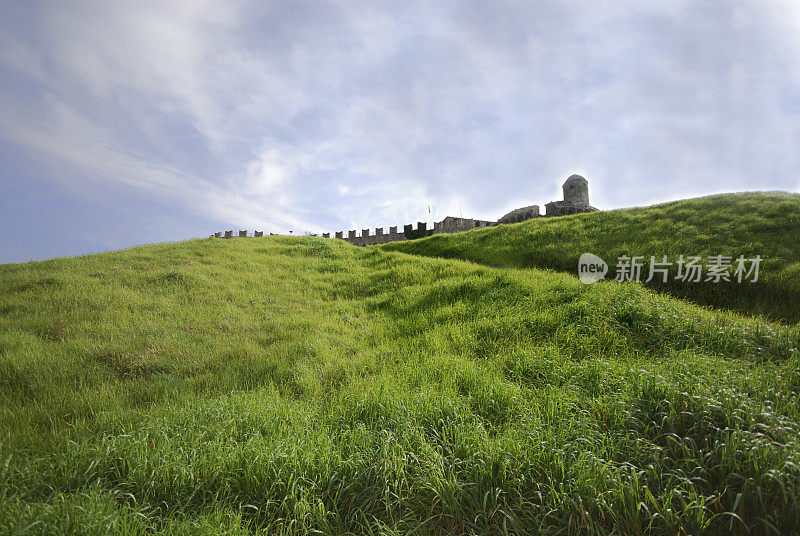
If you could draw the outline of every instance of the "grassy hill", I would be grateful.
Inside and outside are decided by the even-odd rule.
[[[584,286],[572,275],[532,269],[498,269],[459,261],[419,257],[323,239],[271,237],[255,239],[201,240],[74,258],[0,267],[0,534],[301,534],[313,531],[324,534],[679,534],[785,534],[800,530],[800,354],[800,328],[701,308],[635,285],[611,283]],[[510,233],[510,227],[470,235],[470,240]],[[526,231],[573,220],[518,225]],[[632,219],[647,211],[615,214]]]
[[[702,256],[704,261],[711,255],[752,258],[759,254],[762,258],[758,283],[687,283],[675,281],[677,267],[673,266],[666,285],[657,277],[649,284],[651,288],[701,304],[732,309],[745,314],[762,314],[774,319],[792,323],[800,322],[800,194],[767,192],[717,195],[667,203],[650,207],[618,210],[557,218],[546,218],[451,235],[437,235],[424,240],[387,244],[385,249],[429,256],[464,259],[493,266],[552,269],[576,274],[579,256],[585,252],[595,253],[610,264],[609,278],[615,275],[619,256],[645,256],[645,268],[653,255],[659,260],[666,254],[669,261],[674,262],[681,256]]]

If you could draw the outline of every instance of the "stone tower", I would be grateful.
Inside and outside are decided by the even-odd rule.
[[[588,182],[585,178],[579,175],[571,175],[562,186],[564,199],[560,201],[549,202],[545,206],[547,217],[561,216],[596,211],[597,209],[589,205]]]
[[[565,202],[572,205],[576,208],[589,208],[588,181],[583,177],[574,173],[567,179],[563,185],[563,198]]]

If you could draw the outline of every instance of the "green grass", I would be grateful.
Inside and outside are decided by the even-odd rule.
[[[121,252],[0,267],[0,533],[5,534],[532,534],[787,534],[800,532],[800,405],[800,328],[702,308],[632,284],[581,285],[573,275],[538,270],[498,269],[465,262],[421,257],[315,238],[207,239],[137,248]]]
[[[595,253],[610,264],[609,278],[614,277],[619,256],[645,256],[645,269],[653,255],[660,261],[665,254],[674,263],[680,256],[698,255],[705,260],[712,255],[752,258],[759,254],[763,259],[757,283],[686,283],[675,281],[674,267],[666,285],[656,278],[648,285],[653,289],[701,304],[734,310],[747,315],[761,314],[774,320],[795,323],[800,322],[800,194],[763,192],[719,195],[667,203],[650,207],[618,210],[555,218],[545,218],[451,235],[437,235],[424,240],[387,244],[384,249],[421,255],[468,260],[493,266],[552,269],[576,274],[579,256],[585,252]]]

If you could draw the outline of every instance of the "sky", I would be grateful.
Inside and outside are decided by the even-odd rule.
[[[574,172],[588,178],[592,205],[605,210],[724,192],[764,190],[800,191],[800,3],[793,1],[738,1],[401,1],[61,0],[0,2],[0,263],[19,262],[202,237],[227,229],[302,234],[406,224],[450,215],[495,220],[513,208],[561,199],[561,183]]]

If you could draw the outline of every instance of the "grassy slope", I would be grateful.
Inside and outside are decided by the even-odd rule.
[[[759,282],[754,284],[690,284],[671,281],[666,285],[653,283],[652,288],[706,305],[733,309],[746,314],[760,314],[792,323],[800,322],[800,195],[781,193],[746,193],[719,195],[667,203],[650,207],[620,210],[548,219],[541,219],[452,235],[438,235],[424,240],[389,244],[386,249],[429,256],[464,259],[494,266],[552,269],[576,274],[579,256],[586,251],[597,254],[610,264],[610,277],[614,276],[617,258],[622,255],[643,255],[649,261],[651,254],[660,260],[666,254],[674,262],[679,255],[723,255],[753,257],[760,254],[763,259]]]
[[[234,534],[271,528],[270,533],[341,533],[428,534],[549,532],[691,534],[728,532],[758,534],[800,531],[799,358],[800,329],[703,309],[635,286],[608,283],[584,287],[573,276],[534,270],[501,270],[462,262],[416,257],[322,239],[273,237],[241,240],[203,240],[0,268],[0,533]]]

